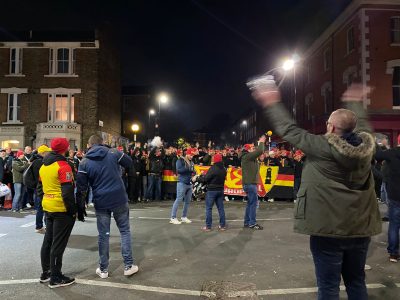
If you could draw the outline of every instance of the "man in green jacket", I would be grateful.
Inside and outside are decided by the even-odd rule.
[[[338,109],[331,114],[326,124],[327,133],[323,135],[315,135],[297,127],[282,104],[278,88],[274,84],[268,87],[259,86],[254,91],[253,96],[264,108],[268,119],[278,135],[304,152],[307,158],[304,165],[301,182],[294,211],[294,231],[310,235],[310,246],[314,261],[318,287],[318,299],[339,299],[339,286],[342,275],[349,299],[367,299],[364,268],[370,237],[381,232],[381,220],[375,193],[371,164],[375,149],[374,139],[362,102],[368,90],[366,86],[354,84],[343,94],[342,101],[346,102],[348,109]]]
[[[242,181],[243,189],[247,196],[247,204],[245,212],[244,221],[244,227],[249,228],[256,230],[261,230],[264,228],[256,222],[256,213],[258,197],[257,192],[257,185],[259,181],[259,165],[257,159],[264,151],[266,138],[263,134],[259,139],[257,148],[255,148],[253,144],[246,144],[241,155]]]

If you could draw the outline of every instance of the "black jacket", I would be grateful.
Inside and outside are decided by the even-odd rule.
[[[400,179],[400,146],[398,146],[389,150],[381,151],[378,147],[375,156],[376,160],[380,161],[384,160],[384,165],[387,170],[389,176],[388,177],[386,183],[386,188],[389,200],[400,201],[400,183],[399,185]]]
[[[219,191],[224,189],[224,184],[227,172],[223,164],[223,162],[219,162],[217,163],[216,163],[212,166],[210,168],[205,176],[201,176],[197,179],[199,182],[207,184],[207,189],[210,191]]]

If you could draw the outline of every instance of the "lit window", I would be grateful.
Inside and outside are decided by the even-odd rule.
[[[22,74],[22,48],[11,48],[10,51],[10,74],[14,74],[14,75],[18,74]]]
[[[352,26],[347,32],[347,53],[349,53],[355,49],[354,36],[354,29]]]
[[[8,97],[8,107],[7,122],[20,122],[20,115],[19,117],[20,111],[19,94],[9,94]]]
[[[48,99],[48,122],[74,122],[74,95],[69,94],[49,94]]]
[[[400,66],[395,66],[393,69],[392,87],[393,93],[393,106],[396,107],[400,107]]]
[[[391,43],[400,43],[400,17],[396,16],[391,18],[391,22],[390,26],[391,30]]]
[[[49,74],[74,74],[75,64],[75,53],[74,49],[64,48],[59,48],[57,49],[50,49],[49,56]]]

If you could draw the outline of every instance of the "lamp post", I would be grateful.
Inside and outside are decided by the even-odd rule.
[[[147,136],[150,137],[151,120],[151,116],[154,115],[156,114],[154,113],[156,113],[154,109],[150,108],[152,109],[149,109],[148,116],[148,123],[147,132]]]
[[[134,133],[134,141],[136,144],[136,135],[140,128],[138,124],[134,123],[131,128]]]
[[[294,97],[294,101],[292,111],[293,117],[297,122],[297,96],[296,77],[296,65],[300,60],[299,56],[296,54],[294,54],[291,59],[287,59],[284,61],[282,65],[282,69],[287,72],[291,70],[293,70],[293,79]]]
[[[169,97],[168,94],[164,93],[160,93],[158,96],[158,112],[157,121],[155,125],[157,135],[158,134],[159,134],[160,127],[161,113],[161,103],[165,104],[166,103],[169,101]]]
[[[242,128],[244,128],[242,132],[243,132],[243,142],[246,142],[247,141],[245,137],[246,136],[247,122],[246,120],[243,120],[241,124]]]

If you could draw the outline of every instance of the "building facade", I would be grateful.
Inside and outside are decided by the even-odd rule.
[[[322,133],[326,131],[325,122],[332,111],[341,107],[341,94],[354,82],[360,82],[373,88],[363,100],[364,106],[368,110],[371,122],[376,132],[382,133],[388,136],[393,144],[400,131],[400,2],[396,0],[354,0],[307,50],[296,68],[296,98],[293,102],[295,115],[298,122],[303,127],[315,133]]]
[[[2,32],[0,39],[0,147],[10,147],[14,149],[20,149],[27,145],[36,147],[42,144],[49,144],[51,139],[55,137],[64,137],[69,140],[72,148],[85,148],[89,136],[96,133],[101,134],[107,143],[116,144],[120,143],[121,124],[120,69],[119,57],[107,30],[70,32],[64,31],[53,32],[41,31],[11,32]]]

